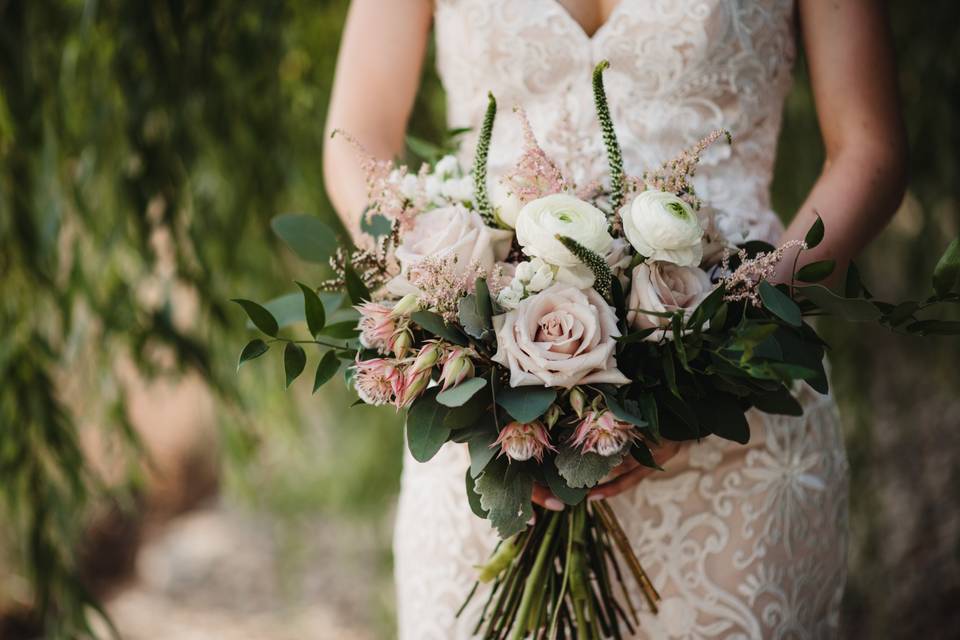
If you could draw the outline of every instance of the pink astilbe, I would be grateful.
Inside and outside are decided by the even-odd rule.
[[[403,390],[404,377],[396,361],[384,358],[376,358],[367,360],[357,360],[354,365],[355,373],[353,381],[360,399],[367,404],[376,405],[384,405],[393,402],[398,393]]]
[[[697,166],[701,159],[702,155],[707,148],[722,138],[726,139],[729,145],[733,143],[729,132],[723,129],[717,129],[691,147],[683,151],[675,157],[662,165],[657,170],[645,172],[641,182],[634,178],[628,181],[632,190],[653,189],[666,192],[675,193],[695,209],[699,209],[701,204],[689,179],[694,176]]]
[[[374,213],[378,213],[393,221],[398,222],[402,231],[411,228],[418,209],[413,201],[404,194],[403,187],[404,178],[408,175],[406,167],[397,167],[394,162],[377,158],[370,153],[358,140],[348,133],[338,129],[333,132],[333,136],[341,136],[354,147],[360,158],[360,165],[365,175],[368,191],[369,207],[366,212],[367,218]],[[424,173],[418,174],[418,179],[423,177]]]
[[[409,268],[408,281],[422,292],[419,301],[422,308],[432,309],[449,321],[456,321],[458,314],[459,300],[470,291],[477,279],[486,275],[478,263],[472,263],[465,269],[460,269],[455,255],[426,257]]]
[[[738,254],[741,263],[734,271],[730,272],[729,267],[730,254],[725,252],[721,265],[722,272],[729,274],[722,278],[726,291],[723,299],[729,302],[746,301],[756,307],[760,307],[762,303],[758,292],[758,288],[761,282],[770,280],[788,250],[796,248],[804,251],[807,247],[805,242],[798,240],[791,240],[772,251],[759,253],[753,258],[748,258],[745,250],[741,249]]]
[[[499,447],[501,455],[505,455],[512,460],[522,462],[532,458],[541,463],[546,450],[557,451],[550,443],[548,433],[542,422],[538,420],[531,423],[511,422],[502,429],[497,439],[490,447]]]
[[[578,425],[571,440],[572,445],[579,448],[583,454],[593,452],[603,456],[610,456],[623,450],[625,446],[637,439],[638,435],[631,424],[617,420],[610,411],[605,410],[600,412],[594,411],[587,412],[582,420]]]
[[[522,107],[516,106],[514,110],[520,121],[523,134],[523,150],[513,170],[504,177],[504,183],[508,188],[523,204],[547,195],[566,191],[570,186],[556,164],[543,150],[537,141],[527,116]]]

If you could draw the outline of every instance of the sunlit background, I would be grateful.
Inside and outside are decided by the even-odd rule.
[[[322,269],[300,262],[269,233],[269,218],[281,212],[308,212],[335,221],[320,178],[324,116],[346,2],[223,0],[0,0],[0,638],[81,637],[88,622],[101,634],[108,630],[93,608],[99,602],[126,639],[147,640],[175,638],[364,639],[393,637],[390,536],[400,470],[402,429],[393,412],[347,407],[347,390],[337,382],[313,397],[305,380],[285,393],[277,353],[236,371],[236,357],[247,334],[241,312],[227,301],[238,294],[264,301],[295,290],[293,279],[320,280]],[[846,638],[949,638],[960,628],[960,341],[941,338],[922,340],[824,324],[831,343],[835,392],[841,402],[852,469],[851,573],[842,615]],[[934,259],[960,230],[960,5],[950,0],[890,1],[912,152],[910,192],[892,224],[860,261],[865,279],[881,299],[925,296]],[[802,59],[789,100],[774,190],[777,209],[789,217],[814,181],[823,155]],[[429,63],[410,128],[421,138],[438,141],[443,135],[444,97]]]

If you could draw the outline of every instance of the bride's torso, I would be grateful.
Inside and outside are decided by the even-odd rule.
[[[793,0],[621,0],[601,27],[590,37],[557,0],[437,0],[435,16],[438,67],[447,95],[448,121],[451,127],[476,127],[482,118],[488,90],[494,92],[500,106],[490,157],[492,174],[514,163],[522,136],[510,108],[521,104],[527,111],[541,145],[581,184],[607,174],[602,141],[593,105],[590,77],[594,65],[605,58],[612,64],[604,80],[628,173],[636,175],[655,167],[715,129],[725,128],[733,132],[734,146],[718,145],[706,155],[695,183],[707,202],[719,210],[722,230],[774,241],[780,227],[769,206],[769,190],[784,99],[790,87],[795,48]],[[467,157],[473,151],[472,137],[463,146]]]

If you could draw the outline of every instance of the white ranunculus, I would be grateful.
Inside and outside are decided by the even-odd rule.
[[[639,254],[651,260],[670,262],[683,266],[698,266],[702,257],[701,241],[704,233],[697,215],[688,204],[674,194],[655,190],[640,192],[631,203],[622,208],[620,212],[626,237]]]
[[[617,368],[615,357],[615,338],[620,335],[614,311],[594,289],[581,290],[565,284],[555,284],[547,289],[523,300],[512,311],[494,317],[498,349],[493,361],[510,369],[510,383],[512,387],[536,385],[570,388],[578,384],[603,383],[622,385],[631,382]]]
[[[498,219],[505,225],[511,228],[515,227],[518,215],[523,206],[520,200],[511,189],[509,185],[504,184],[502,180],[497,179],[490,182],[490,199],[496,213]]]
[[[646,311],[665,313],[682,311],[686,319],[713,289],[708,275],[698,267],[680,266],[667,262],[648,262],[637,265],[633,270],[631,287],[628,298],[628,308],[627,321],[630,326],[638,330],[657,328],[646,340],[658,341],[664,337],[671,338],[673,333],[668,329],[671,318],[642,313]]]
[[[527,203],[519,212],[516,223],[517,240],[527,255],[537,257],[554,266],[566,269],[585,266],[557,239],[558,235],[568,236],[600,256],[605,255],[614,241],[608,231],[609,226],[606,214],[589,203],[567,194],[553,194]]]
[[[509,252],[512,239],[512,232],[486,226],[478,213],[459,205],[453,205],[430,210],[417,216],[412,229],[405,232],[395,253],[401,267],[401,273],[387,284],[388,292],[400,296],[418,291],[407,279],[411,267],[427,257],[457,257],[456,269],[466,271],[475,264],[487,273],[491,272],[496,262],[504,260]]]

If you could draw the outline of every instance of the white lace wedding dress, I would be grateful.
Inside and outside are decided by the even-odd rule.
[[[605,82],[628,171],[635,175],[664,161],[717,127],[732,130],[734,146],[719,145],[707,155],[695,181],[701,196],[718,210],[724,231],[775,242],[782,227],[769,208],[769,189],[783,101],[790,85],[795,49],[793,0],[622,0],[606,23],[591,38],[556,0],[437,0],[435,14],[438,64],[447,93],[450,126],[477,126],[491,89],[500,105],[491,152],[491,172],[514,163],[521,138],[511,106],[523,104],[543,147],[580,183],[606,174],[606,163],[590,89],[591,68],[603,58],[611,63]],[[845,575],[847,464],[833,401],[806,389],[802,419],[750,414],[752,437],[747,447],[710,437],[691,446],[637,488],[611,501],[663,600],[660,614],[644,614],[640,638],[829,638],[837,635],[839,607]],[[484,562],[496,542],[496,534],[470,511],[464,494],[466,447],[447,445],[430,463],[420,464],[406,457],[395,534],[395,565],[400,637],[404,640],[448,640],[470,637],[484,598],[478,596],[458,620],[453,616],[475,580],[475,566]]]

